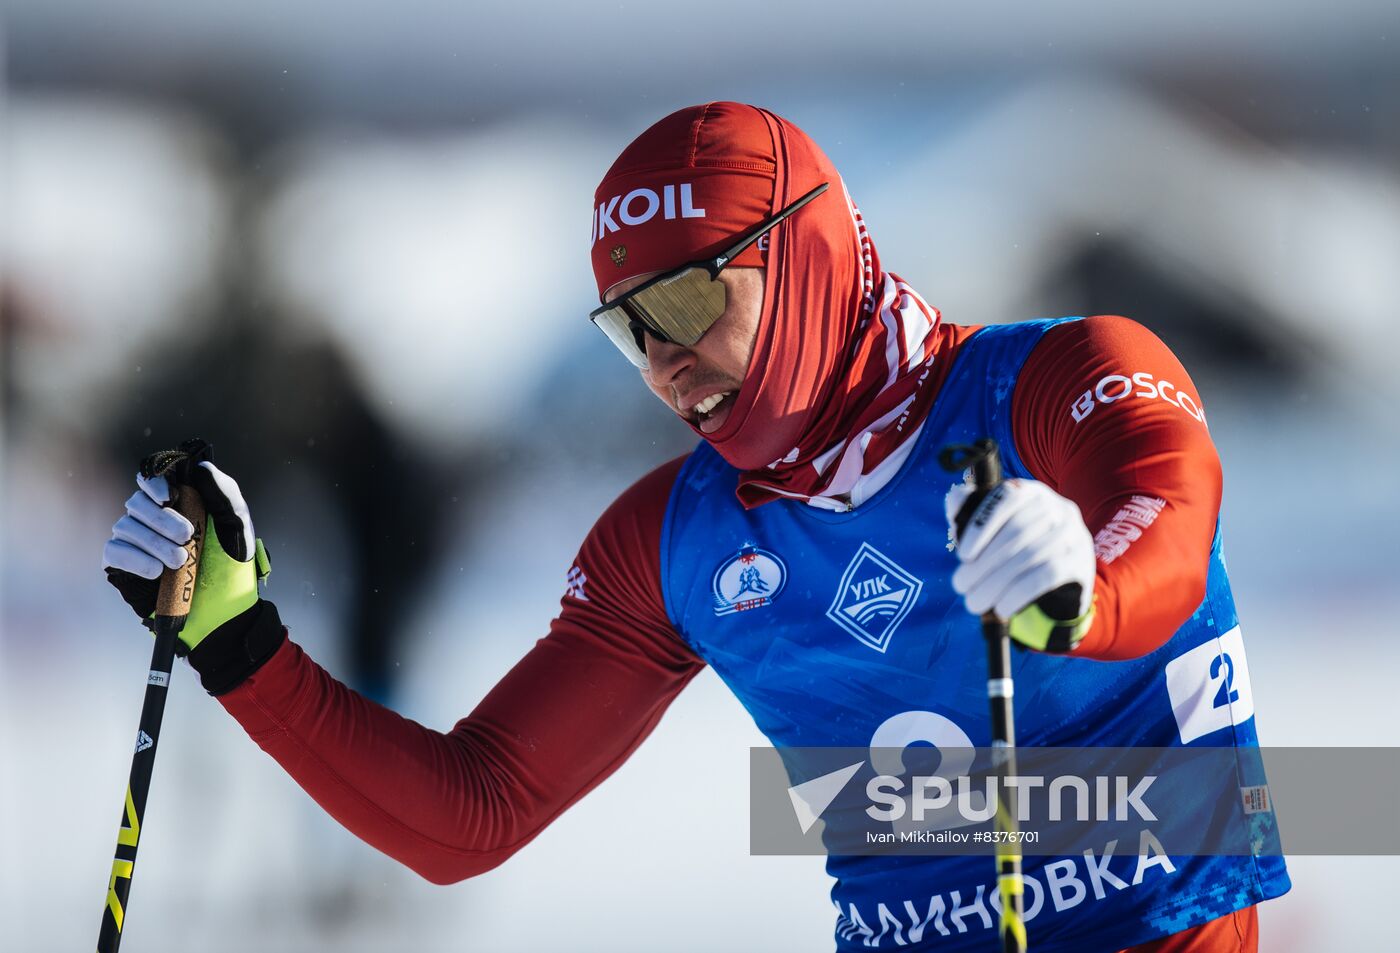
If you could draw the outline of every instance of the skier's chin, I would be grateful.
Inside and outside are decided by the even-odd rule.
[[[796,436],[779,423],[758,420],[754,414],[736,405],[725,409],[725,419],[709,433],[696,425],[691,425],[731,466],[742,471],[763,470],[780,461],[795,448]]]

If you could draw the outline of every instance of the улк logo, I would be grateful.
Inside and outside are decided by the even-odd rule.
[[[787,570],[782,560],[774,553],[746,544],[738,552],[722,562],[714,573],[712,587],[715,615],[721,616],[753,609],[768,605],[778,596],[786,582]]]
[[[882,653],[886,651],[895,630],[912,608],[922,589],[922,582],[867,543],[863,543],[844,572],[835,599],[825,615],[864,644]]]

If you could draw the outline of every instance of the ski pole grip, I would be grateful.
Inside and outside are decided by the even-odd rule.
[[[944,448],[940,454],[940,463],[948,471],[970,470],[973,478],[975,490],[966,500],[954,520],[957,537],[960,540],[967,525],[983,501],[1003,480],[998,447],[992,438],[983,438],[970,445],[955,445]],[[1066,583],[1039,598],[1035,603],[1052,619],[1073,619],[1079,612],[1082,589],[1080,583]],[[988,612],[983,621],[989,621],[996,617]]]
[[[1002,471],[997,443],[990,438],[983,438],[970,445],[951,445],[944,448],[939,455],[940,465],[949,472],[970,471],[974,482],[974,491],[964,502],[954,521],[956,538],[960,540],[973,514],[986,496],[1002,482]]]
[[[972,444],[946,446],[940,451],[939,461],[944,470],[951,472],[970,470],[977,493],[978,500],[1002,481],[1002,472],[998,446],[992,438],[982,438]]]
[[[993,489],[1002,482],[1002,471],[997,444],[991,438],[984,438],[973,445],[975,452],[971,465],[974,482],[978,489],[985,492]]]
[[[194,528],[194,533],[185,545],[186,561],[180,569],[167,569],[162,573],[155,611],[157,617],[184,619],[188,615],[193,597],[198,566],[206,525],[206,511],[200,495],[192,486],[171,486],[173,508],[190,521]]]

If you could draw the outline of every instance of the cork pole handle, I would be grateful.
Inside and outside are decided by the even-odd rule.
[[[155,613],[157,617],[183,620],[189,613],[194,592],[200,553],[203,545],[206,522],[205,507],[197,491],[187,486],[172,486],[173,508],[190,521],[194,528],[194,533],[185,545],[186,561],[180,569],[167,569],[162,573]]]

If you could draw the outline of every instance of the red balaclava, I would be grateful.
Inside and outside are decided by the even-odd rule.
[[[737,103],[718,102],[681,109],[654,124],[623,151],[597,189],[593,213],[592,261],[600,297],[615,284],[642,273],[665,270],[717,254],[737,236],[825,181],[832,187],[771,232],[766,250],[751,245],[733,264],[766,266],[765,298],[752,358],[731,412],[718,432],[702,436],[741,473],[738,496],[749,507],[781,495],[806,499],[849,495],[887,460],[896,467],[904,455],[898,452],[923,422],[935,389],[922,387],[937,349],[939,315],[897,276],[884,273],[861,218],[832,163],[803,131],[765,109]]]

